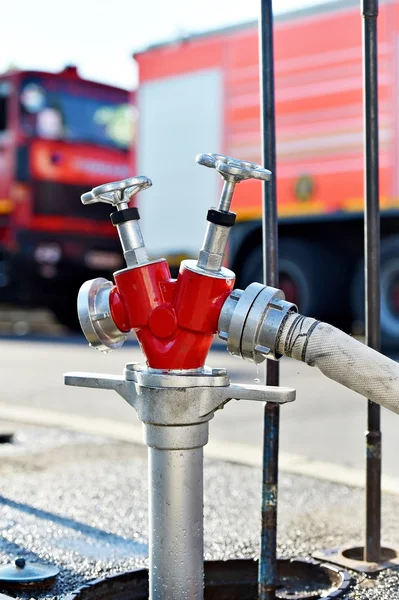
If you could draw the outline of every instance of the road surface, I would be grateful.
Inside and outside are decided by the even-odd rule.
[[[113,423],[139,425],[134,412],[120,397],[111,392],[67,387],[63,385],[63,373],[70,371],[87,371],[120,374],[125,363],[140,360],[139,348],[131,344],[106,355],[101,354],[78,340],[57,337],[52,341],[36,341],[16,338],[0,340],[1,356],[0,372],[2,385],[0,393],[0,418],[6,418],[1,406],[19,410],[25,406],[27,415],[38,409],[78,416],[82,422],[95,423],[94,419],[108,420]],[[285,458],[296,460],[298,456],[319,463],[318,470],[324,471],[323,463],[363,470],[365,452],[364,433],[366,426],[366,401],[360,396],[328,380],[315,369],[284,357],[281,362],[281,384],[297,388],[297,401],[281,408],[281,460],[283,466]],[[236,454],[242,452],[255,464],[260,462],[263,419],[263,405],[254,402],[232,401],[211,422],[210,432],[211,440],[223,445],[225,459],[233,446]],[[399,478],[399,467],[397,459],[399,451],[399,417],[382,409],[383,439],[383,470],[386,475]],[[258,379],[263,380],[263,368],[230,356],[224,349],[219,348],[210,352],[208,364],[215,367],[227,367],[234,382],[254,383]]]

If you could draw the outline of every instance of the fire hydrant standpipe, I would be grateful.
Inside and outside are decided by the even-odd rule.
[[[233,298],[234,274],[221,266],[230,227],[234,224],[235,214],[229,211],[235,184],[250,178],[269,180],[270,172],[255,164],[215,154],[197,156],[197,163],[216,169],[225,181],[219,206],[208,211],[208,226],[198,260],[182,262],[177,280],[172,279],[165,259],[149,260],[138,224],[138,210],[128,206],[129,199],[138,191],[151,185],[150,179],[139,177],[100,186],[81,196],[84,204],[106,201],[118,209],[110,216],[118,231],[128,267],[114,274],[115,284],[101,278],[84,283],[78,296],[78,311],[82,328],[90,344],[103,352],[120,347],[131,330],[135,332],[148,365],[144,367],[137,363],[126,365],[123,376],[82,373],[67,373],[64,382],[68,385],[114,390],[133,406],[143,424],[145,442],[149,448],[149,572],[151,600],[203,600],[203,447],[208,441],[208,422],[230,399],[243,399],[282,404],[295,400],[295,390],[281,387],[231,384],[225,369],[207,369],[205,360],[218,326],[221,311],[227,300]],[[294,305],[286,303],[274,320],[277,327]]]

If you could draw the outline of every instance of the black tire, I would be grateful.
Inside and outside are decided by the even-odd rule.
[[[331,321],[345,327],[344,322],[349,310],[342,311],[345,307],[345,300],[342,293],[348,287],[346,283],[348,278],[345,262],[327,248],[318,243],[305,241],[300,239],[281,239],[279,246],[279,265],[280,281],[279,285],[285,293],[287,299],[297,304],[300,313],[308,316]],[[244,264],[239,281],[240,287],[244,288],[254,281],[262,282],[262,248],[258,245],[248,256]],[[349,296],[346,300],[346,309],[349,303]],[[341,310],[343,314],[339,314]]]
[[[381,296],[381,310],[380,314],[381,322],[381,339],[383,350],[394,350],[399,348],[399,299],[394,296],[399,294],[399,237],[393,236],[382,240],[381,245],[380,272]],[[351,299],[352,309],[356,325],[358,330],[364,329],[365,317],[364,265],[363,258],[358,265],[353,278],[351,289]]]
[[[0,247],[0,302],[15,302],[15,287],[14,282],[12,278],[12,269],[10,263],[9,257],[5,251]]]
[[[77,300],[78,292],[81,284],[80,282],[69,283],[68,287],[59,287],[59,293],[52,295],[49,301],[49,307],[52,311],[59,322],[61,324],[72,332],[77,332],[81,331],[77,310]]]

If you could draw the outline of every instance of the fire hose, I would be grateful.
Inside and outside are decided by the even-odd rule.
[[[244,291],[234,290],[223,307],[219,321],[219,336],[227,341],[230,352],[258,363],[268,358],[277,359],[284,355],[318,368],[325,376],[394,412],[399,414],[399,364],[329,324],[297,314],[294,306],[286,302],[281,291],[254,283]],[[240,318],[245,323],[241,330],[237,331],[236,324]]]
[[[395,413],[399,413],[399,366],[396,362],[354,339],[331,325],[291,313],[283,325],[278,342],[278,348],[281,353],[306,363],[311,366],[316,366],[325,376],[370,399]]]

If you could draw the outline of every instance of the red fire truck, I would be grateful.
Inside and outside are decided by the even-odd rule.
[[[134,118],[127,91],[81,79],[75,67],[69,67],[57,74],[28,71],[10,72],[0,76],[0,300],[27,306],[49,306],[61,322],[69,326],[76,325],[76,293],[81,282],[108,269],[110,273],[123,264],[119,242],[109,218],[110,208],[102,204],[85,207],[80,203],[80,195],[94,186],[109,181],[122,179],[130,175],[129,160]]]
[[[353,321],[363,322],[363,131],[361,21],[358,0],[340,0],[275,17],[275,59],[277,138],[277,185],[280,244],[280,284],[289,299],[298,303],[302,312],[349,327]],[[196,165],[194,159],[197,152],[216,152],[260,163],[260,128],[258,39],[256,22],[244,25],[198,35],[171,43],[155,46],[134,55],[139,67],[138,103],[140,124],[138,144],[138,171],[152,177],[155,186],[143,196],[140,207],[146,244],[154,254],[191,255],[201,241],[204,209],[217,201],[220,182],[211,172]],[[381,278],[382,290],[381,326],[385,344],[399,341],[399,0],[381,2],[379,19],[380,183],[382,218]],[[232,209],[238,214],[238,222],[232,231],[228,261],[243,286],[262,277],[261,226],[261,185],[254,181],[238,187]],[[175,225],[175,237],[164,225],[166,219]]]

